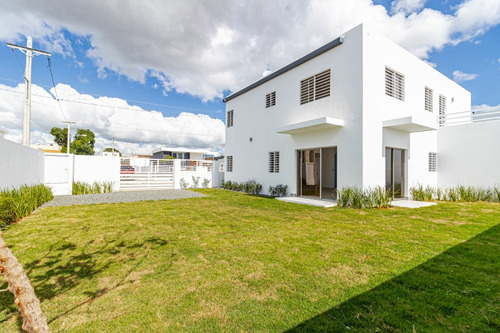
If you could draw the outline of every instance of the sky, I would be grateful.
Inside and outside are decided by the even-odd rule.
[[[67,126],[62,121],[73,121],[72,134],[79,128],[90,128],[96,135],[96,152],[109,147],[114,137],[118,149],[125,154],[148,154],[161,147],[207,148],[223,152],[225,111],[224,97],[321,46],[361,23],[369,24],[372,29],[399,44],[471,92],[473,108],[500,106],[500,0],[309,0],[213,0],[209,1],[199,0],[84,0],[67,1],[61,0],[0,0],[0,129],[7,131],[6,139],[21,143],[24,96],[24,78],[25,56],[18,50],[11,50],[5,43],[26,45],[26,36],[33,36],[33,47],[51,52],[50,63],[44,55],[33,58],[31,143],[53,143],[50,128]]]

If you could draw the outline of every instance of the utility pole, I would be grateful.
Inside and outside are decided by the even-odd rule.
[[[70,131],[71,124],[75,124],[75,122],[67,121],[63,121],[63,123],[67,123],[68,127],[67,138],[67,154],[71,153],[70,152],[70,134],[71,136]]]
[[[115,139],[116,138],[112,137],[112,157],[114,157],[114,151]]]
[[[9,43],[6,45],[13,50],[18,49],[26,55],[25,80],[25,103],[24,107],[23,128],[23,145],[30,147],[30,129],[31,107],[31,74],[32,60],[33,56],[41,55],[42,54],[48,56],[52,55],[48,52],[39,50],[32,48],[32,37],[27,37],[27,47],[22,46]]]

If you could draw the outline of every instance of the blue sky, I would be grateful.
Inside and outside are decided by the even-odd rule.
[[[261,77],[267,67],[274,70],[313,50],[362,22],[370,24],[382,34],[398,43],[470,91],[473,105],[500,106],[500,5],[498,0],[464,0],[460,1],[414,0],[381,1],[359,0],[333,0],[231,1],[227,0],[207,1],[187,0],[182,2],[151,0],[139,2],[122,0],[61,2],[53,0],[41,2],[0,0],[0,60],[0,128],[7,129],[9,139],[21,141],[22,86],[24,71],[24,55],[5,46],[6,42],[25,44],[27,35],[33,36],[34,47],[52,52],[51,63],[59,97],[66,101],[59,106],[49,95],[52,83],[45,56],[34,57],[33,66],[34,101],[33,108],[32,143],[46,143],[52,140],[48,132],[52,126],[62,126],[63,117],[77,121],[76,127],[92,129],[97,134],[99,150],[108,146],[112,137],[117,138],[119,148],[127,152],[146,153],[161,146],[178,146],[223,149],[225,107],[222,97]]]

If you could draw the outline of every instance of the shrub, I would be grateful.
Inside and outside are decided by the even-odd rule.
[[[199,186],[200,178],[199,176],[197,177],[192,176],[193,184],[193,188],[198,188]]]
[[[384,208],[389,207],[392,200],[390,193],[383,188],[379,186],[375,187],[366,189],[364,191],[357,187],[343,187],[339,190],[337,190],[338,205],[339,207],[362,208]]]
[[[0,225],[6,225],[15,222],[28,215],[44,203],[53,199],[53,195],[51,189],[44,185],[39,185],[31,186],[23,185],[18,189],[0,191]]]
[[[251,179],[246,182],[242,183],[227,181],[223,183],[223,188],[228,190],[239,191],[257,195],[260,194],[260,193],[262,189],[262,185],[256,182],[255,180]]]
[[[474,202],[478,201],[495,202],[500,202],[500,188],[496,186],[492,188],[483,188],[479,187],[458,185],[459,186],[448,188],[433,188],[428,186],[424,189],[422,185],[418,184],[409,190],[413,199],[413,200],[422,201],[438,200],[458,202]]]
[[[270,196],[278,197],[282,197],[286,196],[287,192],[287,185],[278,184],[280,185],[273,186],[269,186],[269,192]]]
[[[181,189],[186,189],[188,186],[188,184],[183,177],[182,179],[181,177],[180,181],[180,185]]]
[[[73,182],[72,189],[72,195],[92,194],[107,193],[111,193],[113,189],[113,182],[107,182],[105,181],[101,182],[97,182],[97,181],[92,184],[83,182]]]
[[[429,201],[433,200],[434,196],[435,192],[436,193],[435,189],[429,186],[428,185],[425,189],[422,184],[418,184],[414,187],[410,188],[410,194],[413,199],[413,200],[420,201]]]
[[[204,178],[203,181],[203,187],[206,188],[207,188],[211,181],[210,179],[206,178]]]

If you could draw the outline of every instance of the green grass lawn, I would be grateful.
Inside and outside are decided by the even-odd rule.
[[[53,331],[86,332],[193,332],[372,331],[498,331],[500,327],[500,203],[441,203],[436,206],[412,210],[397,208],[372,210],[328,209],[293,204],[222,190],[198,190],[210,197],[176,200],[49,208],[43,209],[4,230],[4,239],[26,269]],[[0,332],[19,332],[21,320],[10,293],[4,292],[0,294]]]

